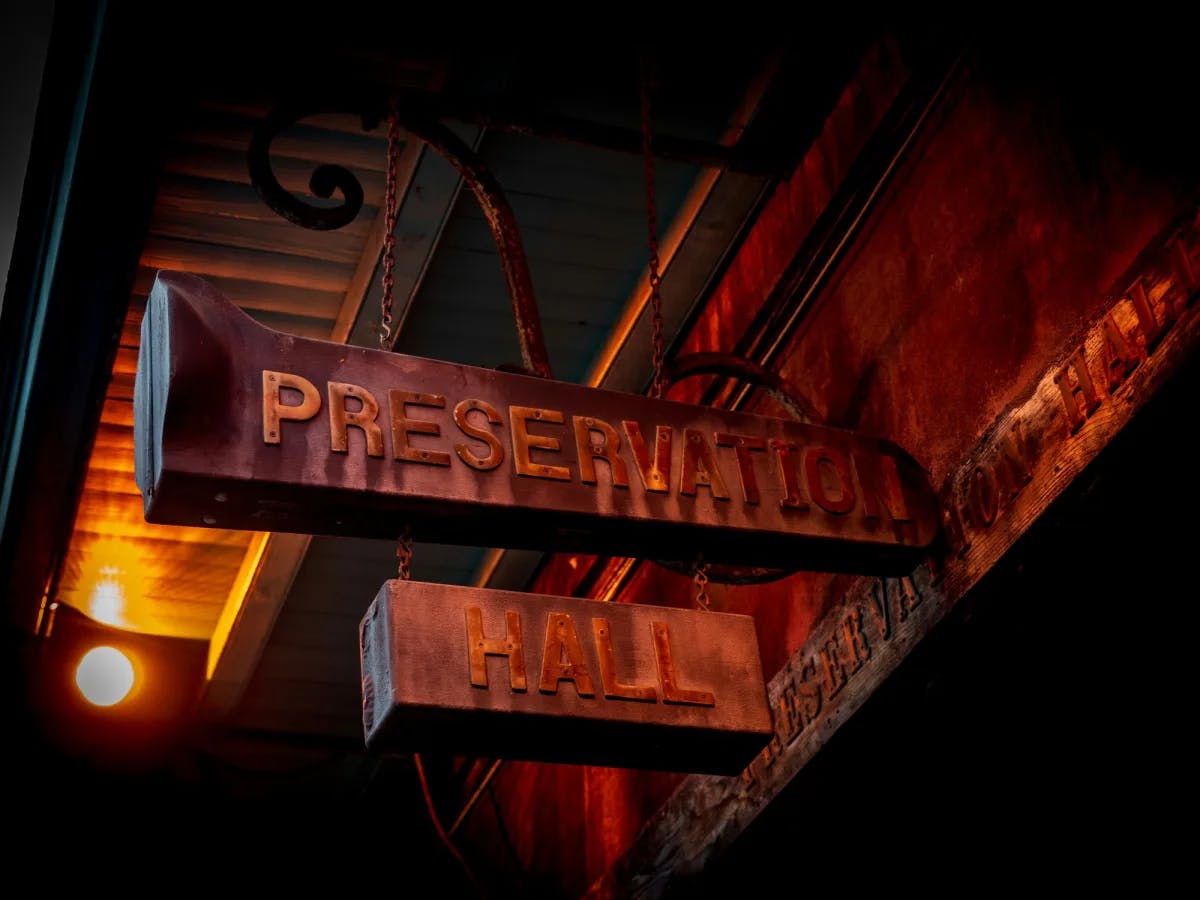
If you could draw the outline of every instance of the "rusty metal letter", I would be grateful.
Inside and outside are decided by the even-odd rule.
[[[752,451],[766,452],[766,438],[721,432],[717,432],[715,436],[718,446],[734,448],[744,498],[746,503],[755,504],[760,503],[760,495],[751,455]]]
[[[571,479],[568,467],[534,463],[529,452],[534,448],[552,452],[560,452],[561,446],[559,439],[541,435],[529,434],[526,421],[531,419],[552,424],[564,424],[563,414],[558,410],[519,406],[510,406],[509,410],[513,447],[514,466],[517,474],[567,482]]]
[[[499,412],[488,402],[476,399],[466,399],[456,404],[453,413],[454,421],[461,431],[468,436],[484,443],[490,448],[487,456],[481,457],[474,453],[467,445],[460,443],[454,445],[455,452],[464,463],[479,471],[489,471],[499,466],[504,456],[503,447],[498,439],[488,429],[471,424],[468,418],[468,413],[474,410],[483,413],[488,423],[499,426],[502,422]]]
[[[856,498],[847,460],[844,454],[830,447],[814,447],[806,453],[804,464],[807,486],[810,495],[823,510],[834,514],[845,514],[854,508]],[[822,474],[821,462],[829,463],[826,469],[832,471],[836,477],[838,488],[837,497],[830,496]]]
[[[769,444],[776,457],[780,477],[786,494],[780,501],[780,506],[787,509],[806,510],[810,508],[808,503],[802,495],[797,472],[797,465],[800,449],[796,444],[772,439]]]
[[[620,443],[619,434],[608,422],[590,417],[577,416],[572,416],[581,481],[587,484],[597,484],[595,458],[602,458],[608,462],[613,486],[626,487],[630,485],[626,465],[619,455]],[[600,444],[592,443],[592,432],[598,432],[602,437]]]
[[[608,619],[596,617],[592,619],[593,630],[599,663],[601,681],[605,697],[652,702],[657,700],[657,692],[653,686],[642,686],[623,683],[618,679],[610,625]]]
[[[318,390],[312,383],[300,376],[289,373],[263,370],[262,374],[263,394],[263,441],[268,444],[279,444],[281,440],[280,420],[303,421],[313,418],[320,409],[321,401]],[[285,387],[299,391],[303,397],[301,403],[294,405],[285,405],[280,402],[280,389]]]
[[[651,622],[651,630],[655,655],[662,689],[663,700],[667,703],[707,706],[715,706],[715,697],[710,691],[686,689],[679,686],[672,653],[667,625],[663,622]]]
[[[486,655],[496,655],[508,657],[511,689],[516,692],[524,692],[527,688],[527,680],[520,617],[518,611],[506,610],[505,615],[507,632],[505,638],[485,638],[483,631],[481,607],[476,606],[466,606],[466,615],[471,684],[477,687],[488,688],[488,681],[486,663]]]
[[[679,490],[680,494],[695,496],[698,485],[707,485],[716,499],[729,500],[730,494],[717,465],[714,452],[700,430],[687,428],[684,432]]]
[[[581,697],[593,697],[595,692],[589,669],[584,658],[573,621],[569,614],[557,611],[550,611],[547,621],[539,690],[544,693],[557,693],[559,680],[570,680],[574,682],[577,691]],[[567,658],[563,662],[564,652]]]
[[[330,443],[332,451],[348,453],[348,426],[360,427],[366,438],[368,455],[374,457],[384,456],[382,433],[376,421],[380,411],[378,403],[372,394],[364,388],[352,384],[328,381],[329,413],[331,433]],[[362,403],[359,411],[351,411],[345,408],[346,397],[356,398]]]
[[[438,450],[416,449],[409,444],[408,434],[418,434],[440,436],[441,428],[436,422],[407,418],[407,405],[421,406],[440,409],[445,407],[445,398],[441,395],[391,389],[388,391],[394,459],[443,466],[450,466],[450,453]]]
[[[669,491],[672,443],[672,427],[660,425],[656,427],[654,455],[652,463],[638,422],[625,420],[622,424],[628,439],[645,491],[665,493]]]

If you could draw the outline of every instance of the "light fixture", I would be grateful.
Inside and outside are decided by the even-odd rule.
[[[128,695],[134,685],[134,671],[132,663],[126,654],[111,646],[99,646],[88,651],[81,660],[76,670],[75,677],[76,684],[85,698],[94,705],[108,708],[118,703]]]

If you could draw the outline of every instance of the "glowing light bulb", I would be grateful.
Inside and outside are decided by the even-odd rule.
[[[134,671],[130,659],[118,649],[110,646],[99,646],[85,653],[76,670],[75,681],[83,696],[92,704],[103,707],[113,706],[128,695],[134,684]]]
[[[89,610],[92,618],[103,623],[120,627],[126,625],[124,614],[126,602],[124,590],[119,578],[122,573],[116,566],[104,565],[99,568],[99,575],[89,599]]]

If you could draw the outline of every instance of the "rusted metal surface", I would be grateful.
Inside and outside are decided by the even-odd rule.
[[[517,327],[523,365],[538,376],[550,379],[552,375],[526,256],[514,213],[496,178],[472,149],[447,127],[434,120],[406,114],[401,109],[400,120],[405,129],[422,140],[452,164],[475,196],[488,223],[499,254]]]
[[[360,631],[366,741],[372,749],[429,750],[679,771],[738,772],[763,746],[772,729],[752,618],[742,616],[395,580],[385,583],[363,620]],[[526,673],[536,673],[536,686]]]
[[[136,410],[137,472],[148,521],[311,533],[390,537],[411,523],[416,540],[644,555],[750,564],[810,566],[825,571],[889,572],[916,563],[937,535],[936,500],[921,470],[904,451],[887,441],[824,427],[682,404],[284,335],[259,326],[200,278],[161,273],[149,305],[139,363]],[[796,486],[772,473],[779,464],[761,453],[757,502],[747,502],[732,449],[715,443],[718,434],[764,439],[776,455],[799,464],[797,482],[812,500],[803,508],[786,503]],[[624,441],[617,456],[639,474],[625,486],[613,479],[604,452],[575,445],[572,416],[604,422]],[[291,403],[310,404],[309,384],[329,413],[289,420]],[[303,378],[299,392],[264,380],[264,371]],[[581,479],[580,457],[590,459],[597,483]],[[263,415],[278,428],[278,444],[264,434]],[[655,434],[656,453],[645,448],[643,434]],[[455,451],[449,467],[432,455]],[[481,468],[496,455],[502,459],[495,469]],[[469,419],[475,433],[454,423]]]

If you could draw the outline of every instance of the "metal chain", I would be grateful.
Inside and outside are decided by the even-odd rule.
[[[399,579],[407,581],[411,579],[411,563],[413,552],[413,543],[410,528],[407,524],[399,539],[396,554],[399,561],[398,570]]]
[[[662,301],[656,202],[655,167],[652,143],[651,100],[653,71],[651,63],[644,59],[642,68],[641,89],[641,121],[645,192],[647,215],[649,258],[648,266],[653,329],[652,346],[652,358],[654,373],[651,392],[653,397],[662,398],[664,391],[663,368],[665,353],[665,341],[663,331]]]
[[[706,611],[711,611],[710,602],[707,591],[707,586],[709,581],[708,574],[709,565],[700,557],[696,562],[694,576],[694,581],[696,588],[696,608]]]
[[[399,118],[396,101],[392,100],[389,116],[385,202],[385,229],[382,258],[383,269],[382,280],[381,319],[379,333],[381,349],[390,350],[395,260],[395,231],[398,212],[398,166],[401,144]]]
[[[379,337],[381,349],[390,351],[395,259],[395,231],[398,212],[398,166],[401,144],[398,105],[394,99],[389,109],[388,140],[386,170],[386,185],[384,203],[385,227],[382,256],[383,270],[381,280],[382,285],[381,314]],[[410,526],[406,525],[399,538],[396,553],[398,561],[398,575],[401,580],[411,580],[411,564],[413,548]]]

